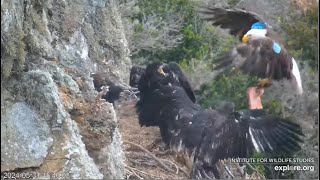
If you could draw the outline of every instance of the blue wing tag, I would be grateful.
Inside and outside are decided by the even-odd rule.
[[[275,42],[273,44],[273,49],[275,53],[279,54],[281,52],[281,48],[279,44]]]

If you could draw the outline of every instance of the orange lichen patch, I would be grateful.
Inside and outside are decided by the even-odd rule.
[[[67,157],[66,157],[68,153],[67,149],[63,150],[61,150],[66,144],[70,139],[69,138],[67,134],[58,132],[60,133],[55,134],[54,142],[50,150],[41,166],[39,168],[39,175],[46,175],[45,173],[49,174],[60,172],[62,168],[66,165],[69,160]],[[45,172],[44,173],[40,173],[43,172]],[[33,177],[36,178],[38,177]]]
[[[79,100],[75,102],[74,105],[74,109],[80,111],[81,114],[89,115],[92,114],[92,111],[90,107],[92,107],[91,103],[88,103],[83,100]]]
[[[70,160],[64,157],[66,156],[61,155],[61,157],[53,159],[47,158],[45,162],[42,164],[41,169],[42,172],[45,172],[50,173],[48,172],[55,173],[56,173],[60,171],[65,165],[65,164]],[[43,175],[47,175],[44,173],[43,173]],[[42,174],[41,172],[40,174]]]
[[[87,126],[88,124],[88,123],[84,117],[79,115],[72,118],[72,119],[76,121],[79,126]]]
[[[308,11],[307,10],[316,8],[318,6],[318,2],[320,1],[317,0],[295,0],[291,1],[292,6],[303,11],[304,12]]]
[[[82,90],[85,85],[85,82],[82,78],[78,77],[80,78],[76,78],[75,81],[79,87],[80,90]]]
[[[70,94],[70,89],[68,87],[64,86],[59,86],[59,91],[67,94]]]
[[[62,99],[63,104],[66,109],[72,109],[73,103],[71,95],[67,92],[66,93],[66,88],[58,88],[60,98]]]
[[[80,100],[75,102],[74,102],[72,111],[70,112],[71,118],[77,122],[80,127],[80,129],[84,129],[89,127],[90,126],[87,120],[88,118],[88,117],[92,116],[92,112],[90,108],[91,106],[88,102],[87,104],[84,100]]]
[[[107,145],[107,140],[110,140],[110,138],[103,134],[94,133],[88,129],[87,130],[82,132],[81,134],[83,138],[83,140],[86,145],[86,147],[89,151],[89,152],[93,150],[95,151],[99,151],[101,149],[105,146]]]

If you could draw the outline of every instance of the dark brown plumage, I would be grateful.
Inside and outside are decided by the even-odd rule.
[[[242,70],[244,72],[250,75],[254,75],[262,78],[266,78],[275,80],[279,80],[283,78],[292,79],[292,68],[293,64],[291,58],[286,49],[282,48],[282,51],[278,54],[274,53],[272,48],[273,42],[270,38],[263,38],[249,41],[248,44],[241,44],[236,47],[230,52],[216,61],[221,62],[215,69],[219,69],[226,66],[231,65]]]
[[[156,63],[147,66],[146,70],[139,83],[139,89],[141,93],[141,98],[136,105],[139,118],[139,124],[142,126],[158,126],[163,140],[168,146],[172,150],[178,153],[185,153],[194,155],[194,162],[192,170],[192,179],[215,178],[219,178],[219,172],[216,171],[215,165],[217,161],[225,158],[248,157],[252,156],[254,152],[285,154],[287,157],[289,153],[295,152],[300,149],[302,131],[300,126],[279,117],[268,114],[262,110],[245,110],[235,111],[234,103],[224,103],[214,110],[206,110],[191,100],[179,81],[175,72],[170,69],[164,70],[165,64]]]
[[[133,66],[130,71],[130,76],[129,85],[132,87],[138,88],[138,84],[141,77],[144,73],[145,72],[145,68],[137,66]]]

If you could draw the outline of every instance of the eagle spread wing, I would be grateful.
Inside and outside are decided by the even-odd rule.
[[[233,10],[216,7],[204,7],[199,10],[199,14],[201,18],[207,21],[211,21],[213,26],[219,26],[224,29],[229,29],[231,35],[238,36],[241,40],[244,34],[246,34],[251,28],[252,24],[256,23],[257,22],[264,22],[263,19],[256,14],[255,13],[242,10],[238,9]]]
[[[218,117],[212,126],[208,126],[204,137],[203,137],[201,145],[198,146],[197,152],[195,158],[195,164],[192,172],[194,176],[203,178],[209,176],[210,172],[214,169],[214,165],[218,160],[230,158],[243,158],[252,156],[254,152],[257,152],[269,154],[275,152],[279,155],[287,155],[293,152],[300,150],[299,142],[303,142],[301,138],[302,134],[302,130],[298,125],[278,117],[266,114],[263,110],[242,110],[244,111],[235,112],[225,116],[217,114],[213,116]],[[208,166],[213,168],[208,170]]]
[[[302,135],[300,126],[275,116],[269,115],[261,110],[246,110],[235,112],[233,103],[228,103],[215,110],[208,110],[202,109],[199,105],[192,102],[184,89],[174,76],[174,72],[166,76],[157,71],[158,66],[152,69],[152,66],[148,66],[145,73],[141,79],[140,84],[146,84],[145,89],[141,93],[141,100],[137,103],[139,118],[139,123],[142,125],[151,124],[159,126],[162,138],[167,145],[173,150],[177,152],[185,152],[194,155],[194,161],[192,174],[193,178],[205,178],[214,176],[218,177],[214,170],[215,164],[218,160],[227,158],[246,157],[250,156],[253,152],[276,153],[282,153],[293,152],[299,149],[300,136]]]
[[[268,114],[262,110],[243,110],[236,112],[230,112],[226,111],[222,112],[211,111],[211,117],[215,118],[215,122],[207,124],[205,131],[206,132],[203,138],[197,154],[196,159],[201,159],[201,161],[211,164],[221,159],[225,159],[235,157],[247,157],[251,155],[255,152],[271,153],[274,152],[286,154],[300,150],[299,142],[302,142],[301,136],[303,135],[300,126],[287,120]]]

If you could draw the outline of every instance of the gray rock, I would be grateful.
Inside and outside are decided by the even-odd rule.
[[[122,178],[124,174],[124,155],[121,148],[121,139],[113,106],[105,102],[101,105],[98,94],[93,85],[92,73],[103,72],[123,83],[128,83],[130,64],[129,51],[116,1],[99,0],[33,1],[29,0],[21,1],[1,1],[2,8],[1,17],[1,30],[6,33],[1,33],[2,43],[13,52],[28,51],[24,59],[17,65],[15,55],[1,56],[1,68],[6,68],[18,72],[16,76],[12,76],[8,79],[2,80],[1,99],[1,115],[6,118],[1,123],[1,134],[4,138],[1,144],[1,148],[5,154],[0,154],[6,160],[1,163],[1,171],[18,169],[22,172],[29,172],[31,166],[33,172],[54,173],[65,179],[76,178],[86,179],[99,178]],[[9,163],[9,158],[17,153],[16,160]],[[27,131],[31,137],[28,141],[23,142]],[[17,32],[23,37],[20,38],[11,38],[16,36]],[[11,145],[19,146],[10,152]],[[25,68],[17,69],[18,65],[22,67],[25,59]],[[101,137],[102,142],[95,139],[96,135]],[[33,153],[26,153],[27,150],[36,151]],[[98,145],[99,149],[91,149]],[[23,158],[18,154],[27,155]],[[100,105],[104,111],[99,111]],[[8,42],[4,43],[4,36]],[[15,46],[9,46],[11,42]],[[22,133],[17,134],[18,129]],[[11,143],[6,142],[8,138]]]
[[[81,138],[82,138],[79,132],[78,125],[72,120],[67,118],[66,123],[67,126],[66,133],[70,139],[69,139],[63,143],[65,145],[60,148],[65,151],[66,149],[67,153],[64,158],[68,158],[70,161],[65,165],[61,171],[62,177],[62,178],[71,179],[102,179],[104,175],[100,173],[98,166],[94,163],[93,159],[89,156],[84,143],[83,142]]]
[[[68,116],[64,109],[63,103],[62,103],[60,98],[58,89],[51,76],[48,72],[37,70],[35,71],[31,71],[26,73],[22,78],[22,82],[16,85],[15,89],[18,89],[19,95],[22,96],[21,99],[24,99],[35,107],[47,121],[51,127],[51,128],[56,129],[61,129],[64,121]]]
[[[33,110],[31,106],[23,102],[17,102],[10,107],[6,109],[6,113],[2,114],[1,123],[1,170],[9,171],[18,168],[35,167],[40,166],[43,162],[53,142],[51,135],[50,130],[45,120],[40,117],[35,110]]]

